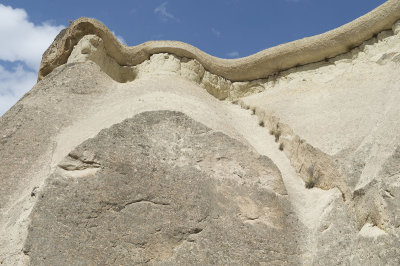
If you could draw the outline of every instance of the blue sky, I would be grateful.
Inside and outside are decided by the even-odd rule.
[[[62,1],[18,0],[0,1],[0,35],[2,39],[0,43],[0,116],[7,110],[26,92],[34,85],[42,53],[49,45],[59,30],[68,25],[68,21],[84,16],[96,18],[109,27],[119,38],[129,45],[136,45],[149,40],[176,40],[189,43],[212,55],[225,58],[233,58],[246,56],[272,46],[321,33],[345,24],[370,11],[386,1],[382,0],[217,0],[168,0],[92,1]]]

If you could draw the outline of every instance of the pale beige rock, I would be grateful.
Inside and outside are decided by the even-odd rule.
[[[69,27],[58,36],[55,41],[44,54],[39,73],[39,81],[56,67],[66,62],[74,47],[84,35],[93,34],[102,38],[107,52],[118,64],[132,66],[139,64],[148,59],[152,54],[161,53],[169,53],[199,61],[205,69],[214,74],[233,81],[243,81],[264,78],[274,73],[296,66],[320,61],[326,58],[330,58],[346,52],[382,31],[390,29],[395,22],[400,19],[400,2],[396,0],[389,0],[369,13],[341,27],[322,34],[274,47],[244,58],[236,59],[222,59],[211,56],[186,43],[170,41],[157,41],[147,42],[134,47],[128,47],[120,43],[110,31],[97,20],[86,18],[81,18],[71,23]]]
[[[200,83],[204,75],[205,71],[204,67],[196,60],[192,59],[183,58],[181,61],[181,76],[185,77],[186,79],[191,80],[197,83]]]
[[[44,55],[38,84],[0,119],[0,261],[4,265],[111,264],[182,264],[355,265],[397,265],[400,252],[400,145],[399,103],[400,37],[398,33],[399,1],[387,1],[384,5],[355,21],[325,34],[276,47],[246,58],[231,61],[213,58],[195,48],[179,42],[151,42],[135,47],[126,47],[118,43],[105,26],[94,20],[81,18],[62,32]],[[331,56],[337,57],[291,69],[294,65],[318,61]],[[288,69],[272,76],[274,71]],[[305,183],[315,186],[307,190]],[[362,44],[343,54],[356,44]]]
[[[291,203],[277,167],[263,168],[273,162],[262,156],[258,170],[251,166],[258,154],[248,141],[243,133],[233,125],[241,125],[240,121],[247,118],[247,114],[237,117],[230,112],[232,105],[223,105],[194,83],[173,75],[145,76],[130,83],[118,83],[109,78],[97,65],[90,61],[83,63],[70,63],[58,68],[47,78],[38,84],[38,91],[28,96],[3,117],[7,122],[10,116],[22,121],[24,126],[18,131],[20,135],[13,135],[1,148],[12,155],[7,155],[9,160],[22,160],[18,154],[23,155],[27,166],[44,164],[48,166],[43,173],[22,169],[25,174],[17,173],[12,165],[2,164],[1,180],[3,186],[9,192],[2,195],[7,204],[2,207],[2,226],[0,255],[3,263],[11,265],[30,261],[33,265],[45,263],[39,255],[49,252],[48,261],[52,265],[61,259],[73,264],[76,260],[89,262],[108,263],[108,258],[114,258],[110,252],[106,257],[104,251],[83,257],[89,247],[81,248],[73,243],[76,237],[62,243],[56,244],[59,239],[58,229],[54,231],[38,226],[42,218],[49,221],[49,228],[67,228],[58,223],[52,225],[46,215],[40,214],[43,209],[39,207],[36,217],[42,217],[33,224],[28,235],[27,226],[32,222],[26,216],[44,195],[44,199],[53,192],[60,200],[63,194],[68,198],[71,193],[59,193],[48,187],[54,185],[62,190],[55,182],[47,183],[49,175],[60,174],[72,185],[81,180],[93,180],[104,168],[105,163],[96,157],[96,152],[83,146],[82,152],[74,152],[75,147],[101,133],[103,129],[117,125],[125,119],[133,117],[146,111],[157,110],[175,110],[180,111],[212,128],[217,139],[207,144],[205,158],[195,159],[196,149],[203,149],[208,134],[196,133],[203,140],[193,147],[187,146],[192,142],[187,140],[188,144],[178,149],[168,150],[169,145],[182,145],[180,139],[190,137],[190,128],[186,129],[176,121],[177,125],[166,127],[164,131],[162,122],[149,143],[137,142],[138,147],[145,152],[147,146],[155,141],[165,154],[159,159],[171,165],[172,169],[192,167],[186,174],[187,178],[193,171],[208,172],[207,176],[216,182],[220,196],[229,199],[223,204],[234,212],[223,217],[224,228],[242,228],[243,224],[249,232],[237,229],[221,234],[227,246],[221,246],[217,240],[212,240],[212,236],[217,236],[210,227],[190,227],[187,232],[179,226],[176,230],[183,238],[176,243],[168,235],[174,232],[165,227],[166,237],[161,238],[166,248],[165,252],[155,245],[158,239],[150,240],[151,244],[144,253],[131,253],[133,257],[123,256],[124,252],[116,253],[122,256],[118,261],[123,264],[134,261],[146,261],[150,258],[156,261],[166,261],[186,263],[191,262],[197,257],[209,262],[245,263],[251,250],[242,248],[249,243],[240,244],[239,238],[248,241],[240,233],[249,236],[256,232],[251,239],[266,247],[272,243],[279,243],[281,255],[273,255],[275,248],[265,248],[269,255],[264,256],[254,248],[253,262],[262,261],[277,264],[274,260],[279,259],[297,264],[301,259],[303,245],[298,244],[303,237],[293,237],[303,225],[297,219],[291,209]],[[192,242],[201,240],[190,232],[196,232],[197,228],[204,230],[204,242],[206,246],[222,248],[221,252],[240,252],[235,256],[208,256],[202,255],[206,250]],[[32,138],[40,138],[31,144],[37,147],[29,157],[17,148],[12,151],[13,144],[27,138],[23,133],[30,124],[38,126],[29,128],[28,134]],[[27,108],[31,104],[40,111],[47,110],[52,116],[33,116],[33,122],[26,122],[22,113],[19,115],[13,111],[23,105],[28,115],[33,112]],[[110,150],[100,149],[105,154],[111,155],[114,151],[112,141],[108,142],[100,138],[98,142],[109,146]],[[175,197],[179,197],[190,191],[196,194],[198,190],[194,190],[177,182],[182,185]],[[276,241],[269,242],[261,234],[266,229],[271,238],[272,231],[277,231]],[[275,205],[264,205],[263,201],[273,203],[276,197],[281,198],[282,209],[275,210]],[[234,142],[245,152],[251,152],[239,156],[231,149]],[[130,162],[132,158],[139,158],[120,151],[114,153]],[[70,251],[60,257],[52,256],[54,249],[63,245],[61,252]],[[55,126],[55,131],[50,130],[43,134],[43,123],[50,123]],[[218,219],[209,218],[211,223],[215,223],[215,232],[221,233]],[[36,152],[49,149],[49,156],[40,159]],[[258,190],[263,190],[266,194],[258,199],[250,194]],[[215,190],[206,189],[199,194],[208,203],[207,195]],[[226,141],[224,150],[213,150],[216,143],[221,143]],[[45,205],[54,203],[62,209],[51,213],[63,212],[63,204],[58,205],[56,200],[49,200]],[[239,237],[234,248],[229,242],[233,234]],[[123,184],[113,186],[115,190],[112,195],[122,194],[118,190],[123,188]],[[193,180],[182,179],[195,184],[203,179],[196,175]],[[30,237],[24,253],[20,252],[27,236]],[[292,248],[285,247],[286,237],[291,238]],[[13,203],[19,200],[27,206],[23,209]],[[254,208],[249,215],[243,201]],[[46,241],[46,235],[50,231],[54,237],[52,241]],[[245,186],[258,187],[253,191],[246,192]],[[280,234],[290,228],[294,230],[290,235]],[[77,102],[79,106],[64,113],[68,106],[74,106]],[[100,82],[102,86],[93,91],[95,82]],[[128,147],[133,143],[129,141],[125,144],[121,142],[121,147]],[[281,216],[290,218],[286,226]],[[161,142],[161,136],[174,139],[174,142],[169,139]],[[244,161],[235,163],[230,156]],[[37,240],[38,234],[43,236],[41,244]],[[81,75],[85,71],[91,71],[92,75]],[[232,205],[233,201],[239,202],[237,208]],[[175,130],[181,131],[175,140]],[[80,233],[77,239],[83,240],[84,236]],[[130,246],[127,240],[121,247]],[[56,85],[56,90],[45,90]],[[35,181],[30,186],[25,180]],[[71,206],[77,206],[75,201],[70,201]],[[137,207],[145,208],[150,202]],[[157,119],[162,120],[163,116],[161,112]],[[171,151],[178,154],[175,156],[169,155]],[[29,145],[24,145],[23,149],[30,149]],[[154,155],[161,156],[160,152],[155,151]],[[40,140],[47,137],[51,142]],[[188,210],[197,211],[189,205]],[[82,254],[73,256],[65,257],[69,254]],[[213,181],[207,180],[206,184],[210,185]],[[226,223],[232,223],[231,227],[226,227]],[[180,248],[173,252],[178,243]],[[143,138],[148,136],[144,130]],[[220,213],[226,213],[223,207]],[[169,188],[165,193],[172,193]],[[85,193],[78,193],[86,198]],[[162,229],[163,220],[159,221]],[[263,229],[255,232],[254,228]],[[50,243],[52,248],[45,248]],[[237,187],[241,192],[236,194]],[[211,204],[217,208],[219,204]],[[144,231],[138,235],[146,235]],[[138,148],[131,148],[136,152]],[[235,184],[235,188],[228,184]],[[182,219],[182,226],[186,226]],[[241,110],[235,105],[237,111]]]
[[[209,72],[205,72],[201,83],[202,87],[203,87],[212,95],[221,100],[228,98],[230,92],[231,82],[226,80],[223,78],[213,74]]]
[[[340,188],[344,201],[335,201],[336,208],[341,209],[344,215],[334,211],[327,212],[329,219],[321,217],[320,224],[328,223],[322,230],[323,234],[317,233],[314,241],[325,247],[316,252],[314,259],[323,263],[337,261],[329,255],[332,250],[338,250],[337,241],[341,242],[340,252],[352,254],[353,258],[347,261],[351,264],[381,264],[385,261],[388,265],[398,263],[394,259],[390,262],[386,261],[389,255],[382,257],[384,253],[391,254],[400,253],[400,248],[394,247],[399,240],[398,216],[393,210],[399,210],[398,197],[398,181],[400,177],[394,165],[400,163],[398,152],[400,140],[400,104],[399,77],[400,65],[396,58],[400,55],[400,36],[386,31],[350,52],[324,62],[313,64],[282,72],[274,81],[267,81],[264,92],[240,99],[240,104],[246,108],[254,109],[259,120],[264,122],[266,128],[281,132],[279,142],[283,144],[285,154],[290,158],[291,164],[305,181],[314,180],[317,187],[325,189]],[[373,245],[367,245],[368,241],[374,241]],[[342,229],[334,231],[334,227]]]
[[[94,62],[101,67],[102,70],[115,80],[119,82],[125,82],[126,80],[122,77],[122,73],[120,65],[112,58],[108,56],[105,49],[103,40],[95,35],[85,35],[74,48],[70,56],[67,61],[67,63],[78,63],[85,62],[89,60]]]
[[[400,20],[398,21],[397,22],[393,24],[392,29],[392,30],[394,34],[398,34],[400,31]]]

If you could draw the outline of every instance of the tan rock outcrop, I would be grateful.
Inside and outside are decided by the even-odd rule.
[[[400,250],[400,145],[400,77],[399,1],[388,1],[372,12],[342,27],[324,34],[269,49],[246,58],[231,60],[214,58],[189,45],[177,42],[150,42],[134,47],[127,47],[119,43],[104,25],[92,19],[80,18],[62,32],[44,54],[38,84],[0,119],[0,265],[153,264],[204,265],[220,264],[317,265],[398,265]]]
[[[66,62],[74,47],[83,36],[90,34],[98,35],[103,40],[106,51],[120,66],[134,66],[148,59],[152,54],[161,53],[166,53],[197,60],[211,73],[232,81],[240,81],[253,80],[267,77],[271,74],[297,66],[316,62],[342,54],[357,46],[382,31],[390,29],[395,22],[400,19],[400,2],[396,0],[389,0],[369,13],[341,27],[322,34],[270,48],[244,58],[230,60],[213,57],[186,43],[171,41],[153,41],[144,43],[134,47],[128,47],[118,41],[108,28],[97,20],[86,18],[81,18],[75,21],[65,30],[61,32],[54,42],[44,54],[39,72],[39,81],[56,67]]]

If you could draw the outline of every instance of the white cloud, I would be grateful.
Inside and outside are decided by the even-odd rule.
[[[158,14],[162,21],[167,21],[171,19],[174,20],[178,20],[172,13],[168,12],[166,7],[168,3],[169,2],[163,2],[163,3],[155,8],[154,11],[155,14]]]
[[[229,53],[226,55],[230,58],[235,58],[239,57],[239,52],[237,51],[233,51]]]
[[[116,38],[122,43],[126,45],[127,45],[127,44],[124,38],[120,35],[116,35]]]
[[[122,43],[126,45],[127,44],[125,40],[121,35],[117,35],[114,31],[112,31],[113,35]]]
[[[31,22],[28,21],[28,17],[26,11],[18,8],[14,9],[11,7],[0,4],[0,35],[2,40],[0,43],[0,59],[13,62],[18,61],[23,61],[31,69],[37,70],[40,64],[42,54],[51,43],[58,33],[65,26],[54,26],[45,22],[40,25],[35,25]]]
[[[27,70],[20,64],[17,64],[13,69],[9,70],[0,65],[0,116],[4,113],[13,105],[30,89],[31,89],[36,82],[37,78],[37,73],[33,71]]]
[[[214,35],[218,37],[220,37],[221,34],[222,33],[214,28],[211,29],[211,30]]]
[[[36,25],[28,20],[28,16],[25,10],[0,4],[0,34],[1,38],[0,45],[0,116],[6,111],[36,83],[37,73],[41,60],[41,56],[64,26],[61,25],[57,26],[45,21],[41,25]],[[7,69],[6,65],[12,65],[13,67]],[[12,64],[5,64],[5,61],[12,62]]]

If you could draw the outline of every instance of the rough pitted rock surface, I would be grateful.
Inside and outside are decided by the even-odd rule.
[[[291,206],[279,171],[271,160],[252,151],[246,146],[222,133],[210,129],[179,112],[163,111],[142,113],[102,131],[95,137],[84,142],[75,149],[61,162],[48,180],[31,215],[31,222],[24,250],[33,265],[128,265],[144,263],[161,264],[256,264],[297,265],[301,251],[301,225],[291,210]]]

